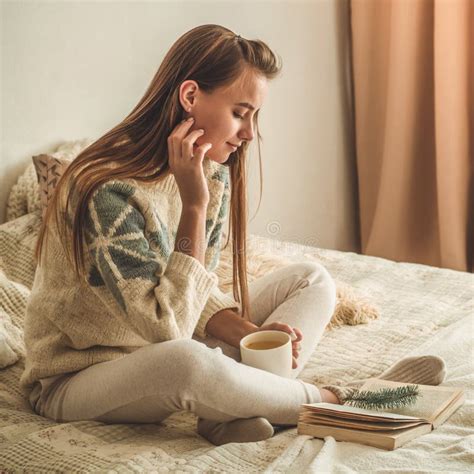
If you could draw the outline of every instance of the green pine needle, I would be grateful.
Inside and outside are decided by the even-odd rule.
[[[419,395],[418,385],[408,385],[395,388],[384,388],[377,391],[358,391],[344,399],[344,404],[361,408],[378,410],[376,409],[398,408],[407,406],[416,403]]]

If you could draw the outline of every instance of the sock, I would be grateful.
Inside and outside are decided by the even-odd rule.
[[[424,355],[426,356],[417,356],[407,357],[400,360],[379,375],[377,378],[387,380],[417,384],[430,385],[439,385],[444,379],[446,375],[446,367],[443,359],[437,356]],[[346,397],[350,396],[360,388],[363,384],[365,380],[358,380],[343,386],[336,386],[330,385],[322,387],[334,393],[342,403]]]
[[[260,417],[252,418],[240,418],[227,422],[218,422],[201,418],[198,418],[197,430],[199,434],[215,445],[219,446],[223,444],[235,442],[240,443],[261,441],[272,437],[274,433],[273,427],[266,418]]]

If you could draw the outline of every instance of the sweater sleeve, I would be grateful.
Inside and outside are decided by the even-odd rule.
[[[94,193],[87,208],[85,229],[88,261],[88,284],[107,307],[113,306],[117,315],[125,325],[131,328],[144,339],[152,343],[176,339],[191,338],[210,294],[217,284],[217,277],[207,271],[197,259],[180,252],[172,251],[165,263],[161,254],[154,251],[145,235],[144,203],[139,204],[134,187],[124,182],[109,182],[99,187]]]
[[[211,291],[206,304],[203,310],[196,329],[196,334],[201,337],[206,337],[205,327],[210,318],[216,313],[224,309],[230,309],[241,312],[241,305],[228,294],[222,292],[216,284]],[[229,194],[229,190],[227,182],[226,183],[223,196],[216,223],[212,231],[209,239],[208,248],[210,255],[210,262],[207,267],[208,272],[214,276],[218,280],[215,270],[218,266],[221,245],[223,226],[228,212]]]

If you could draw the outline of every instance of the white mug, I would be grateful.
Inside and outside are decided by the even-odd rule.
[[[284,377],[291,378],[292,366],[292,341],[290,335],[282,331],[272,330],[263,330],[248,335],[241,339],[240,344],[241,360],[244,364],[270,372]],[[270,340],[283,342],[281,346],[269,349],[251,349],[246,346],[251,343]]]

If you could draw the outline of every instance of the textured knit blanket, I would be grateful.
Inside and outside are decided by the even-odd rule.
[[[314,259],[321,262],[338,282],[343,282],[377,305],[381,315],[367,324],[334,326],[326,331],[299,378],[320,383],[337,383],[376,375],[403,356],[418,354],[435,354],[443,357],[447,363],[448,375],[444,385],[465,387],[467,401],[447,422],[434,431],[393,452],[351,443],[336,442],[331,436],[323,440],[297,435],[295,428],[282,431],[269,440],[257,443],[231,444],[214,447],[195,432],[196,416],[185,412],[176,413],[161,424],[122,424],[108,425],[98,422],[55,423],[34,413],[20,391],[18,382],[23,366],[21,338],[13,348],[19,359],[15,364],[0,371],[0,472],[9,472],[316,472],[458,472],[471,470],[473,439],[473,349],[472,328],[474,280],[472,274],[414,264],[401,263],[345,252],[312,248],[251,235],[249,243],[250,274],[252,278],[287,262]],[[0,226],[0,316],[21,333],[24,310],[34,274],[32,252],[40,219],[40,211],[27,206],[16,216],[10,213],[11,221]],[[224,251],[218,272],[223,290],[229,288],[229,257]]]

